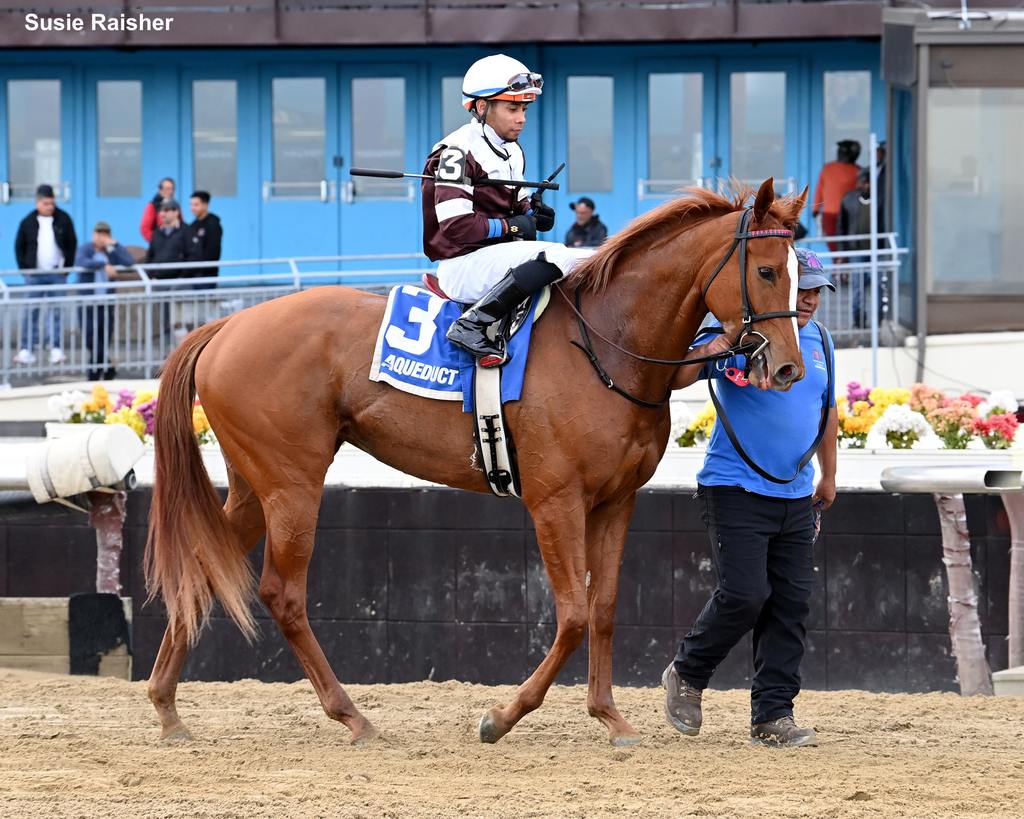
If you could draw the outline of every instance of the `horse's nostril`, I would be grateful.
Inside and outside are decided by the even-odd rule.
[[[779,368],[776,374],[778,379],[783,382],[790,382],[795,376],[795,366],[788,364]]]

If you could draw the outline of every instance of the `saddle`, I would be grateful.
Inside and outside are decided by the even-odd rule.
[[[478,365],[474,368],[473,387],[474,438],[488,483],[493,493],[501,497],[513,496],[521,498],[521,486],[515,447],[505,419],[501,397],[502,368],[484,368]],[[495,337],[503,337],[507,346],[512,336],[522,327],[529,315],[533,297],[524,300],[506,319],[496,323],[492,331]],[[444,292],[434,274],[427,271],[422,277],[422,285],[437,297],[460,304],[463,313],[471,306],[457,302]],[[550,287],[545,287],[537,296],[538,302],[534,319],[538,319],[550,300]]]

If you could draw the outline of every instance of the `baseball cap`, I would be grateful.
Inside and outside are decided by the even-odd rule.
[[[95,232],[99,232],[108,234],[112,233],[111,227],[108,222],[100,220],[95,223],[93,230]]]
[[[40,184],[36,190],[36,198],[55,198],[54,188],[48,184]]]
[[[569,204],[570,209],[575,210],[578,204],[582,204],[588,207],[592,210],[596,210],[596,206],[594,202],[591,198],[585,196],[581,196],[576,202]]]
[[[821,261],[814,252],[804,248],[796,248],[795,252],[797,257],[799,274],[798,287],[805,290],[815,289],[826,287],[832,291],[836,292],[836,287],[825,273]]]
[[[164,199],[161,203],[160,210],[179,210],[180,212],[180,207],[178,203],[175,199],[171,198],[169,199]]]

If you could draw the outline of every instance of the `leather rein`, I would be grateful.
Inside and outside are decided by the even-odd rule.
[[[702,300],[718,275],[738,249],[739,257],[742,311],[741,330],[736,340],[728,350],[712,355],[686,359],[662,359],[643,355],[626,349],[599,332],[582,314],[580,290],[576,290],[574,300],[570,300],[559,284],[554,285],[576,317],[583,343],[572,340],[571,344],[583,351],[605,386],[637,405],[647,408],[661,408],[669,401],[671,391],[660,401],[650,401],[637,397],[615,383],[602,365],[593,348],[590,333],[621,353],[645,363],[667,366],[704,363],[725,359],[740,354],[747,355],[748,364],[764,354],[770,342],[764,335],[752,328],[755,323],[772,319],[798,317],[796,311],[775,311],[757,314],[751,307],[747,284],[747,240],[774,237],[793,239],[793,231],[785,229],[748,230],[753,208],[748,207],[742,213],[731,245],[712,273],[702,291]]]

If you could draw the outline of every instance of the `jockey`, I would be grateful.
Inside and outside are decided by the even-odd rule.
[[[422,184],[425,255],[438,262],[437,275],[441,288],[453,300],[473,305],[447,331],[448,340],[480,359],[481,366],[500,366],[508,360],[503,343],[493,341],[485,334],[490,325],[502,319],[531,294],[568,273],[576,262],[594,252],[587,249],[570,249],[559,243],[536,241],[536,234],[554,228],[554,210],[543,203],[540,193],[513,186],[487,186],[474,184],[485,177],[515,181],[524,180],[525,156],[517,140],[526,123],[526,109],[542,92],[543,78],[514,58],[499,54],[480,59],[469,68],[463,82],[463,104],[473,119],[434,145],[423,172],[432,177]]]

